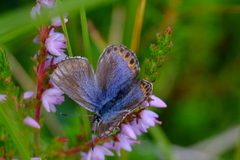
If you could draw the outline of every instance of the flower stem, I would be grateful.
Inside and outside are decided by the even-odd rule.
[[[37,82],[37,93],[36,97],[37,101],[35,108],[35,120],[39,123],[40,118],[41,114],[41,109],[42,103],[41,98],[45,88],[44,87],[44,83],[46,80],[46,73],[45,64],[47,55],[47,51],[45,47],[45,43],[47,36],[51,30],[52,29],[44,26],[42,27],[41,27],[39,31],[40,33],[40,39],[42,43],[41,48],[38,53],[37,57],[38,63],[36,72]],[[39,130],[35,130],[34,133],[34,137],[35,151],[38,153],[40,153],[41,149],[40,138],[40,134]]]
[[[79,10],[80,10],[80,14],[82,29],[83,37],[84,45],[85,53],[88,58],[90,63],[92,63],[92,58],[91,49],[89,35],[87,22],[86,18],[86,14],[84,6],[81,6]]]
[[[58,8],[60,12],[59,13],[62,25],[62,29],[65,36],[67,40],[66,42],[68,54],[69,56],[73,57],[72,49],[71,48],[71,44],[70,43],[68,34],[65,22],[64,21],[64,15],[62,14],[61,7],[61,1],[59,0],[57,0],[58,6]]]
[[[136,14],[135,22],[134,27],[133,34],[131,40],[131,49],[136,53],[138,52],[140,37],[142,26],[143,19],[144,13],[146,2],[146,0],[140,0],[138,6]]]

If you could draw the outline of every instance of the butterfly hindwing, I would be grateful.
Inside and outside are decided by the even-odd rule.
[[[69,57],[57,63],[57,67],[54,71],[50,76],[51,80],[67,95],[72,99],[88,110],[95,112],[98,105],[99,99],[99,93],[95,78],[93,72],[92,68],[89,63],[87,59],[82,57]]]
[[[110,101],[104,106],[100,112],[100,113],[102,120],[99,124],[97,130],[99,138],[103,138],[109,136],[113,131],[123,120],[126,116],[138,107],[140,107],[143,102],[146,101],[149,96],[152,92],[152,84],[146,80],[142,80],[134,79],[118,92],[118,95],[113,99],[115,100]]]
[[[117,116],[113,117],[114,118],[110,120],[112,121],[107,122],[107,123],[103,121],[100,121],[97,128],[98,136],[99,138],[103,138],[107,137],[111,135],[115,129],[116,128],[117,128],[122,121],[129,113],[129,111],[124,111],[120,113],[119,112]]]

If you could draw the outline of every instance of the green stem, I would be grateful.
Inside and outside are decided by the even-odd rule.
[[[140,0],[138,6],[136,14],[134,28],[132,37],[131,42],[131,48],[136,54],[138,51],[139,45],[141,32],[143,19],[144,13],[146,2],[146,0]]]
[[[153,136],[154,140],[161,148],[166,157],[167,160],[175,160],[174,156],[173,155],[172,148],[170,147],[172,147],[166,136],[160,126],[156,125],[155,127],[149,128],[149,133]]]
[[[20,129],[15,127],[19,125],[17,125],[16,122],[17,121],[13,115],[12,111],[6,111],[10,109],[7,108],[14,108],[13,104],[7,103],[2,103],[0,109],[0,115],[2,123],[8,132],[11,137],[15,147],[17,148],[20,155],[21,159],[25,159],[26,160],[30,159],[29,154],[27,150],[27,146],[24,144],[27,144],[25,140],[24,142],[24,137],[21,136],[21,130],[18,130]],[[7,113],[9,114],[6,114]],[[7,115],[9,116],[6,116]]]
[[[80,10],[80,16],[82,28],[83,38],[85,53],[86,57],[88,57],[90,63],[92,63],[92,59],[91,48],[89,34],[87,22],[85,9],[84,6],[81,6],[79,10]]]
[[[85,52],[85,54],[88,59],[91,65],[92,61],[93,62],[92,58],[90,42],[89,34],[88,29],[87,20],[86,15],[85,8],[86,7],[82,6],[79,8],[80,14],[81,23],[82,27],[83,41]],[[85,136],[90,139],[92,134],[91,133],[91,128],[90,123],[88,117],[84,117],[83,119],[83,123],[85,127]],[[82,107],[81,112],[82,114],[87,115],[87,110]]]
[[[65,22],[64,21],[64,16],[61,11],[61,4],[60,0],[57,0],[58,5],[59,9],[59,13],[62,25],[62,29],[66,39],[67,39],[66,43],[67,47],[67,49],[69,56],[71,56],[72,58],[73,55],[70,43],[68,34]]]

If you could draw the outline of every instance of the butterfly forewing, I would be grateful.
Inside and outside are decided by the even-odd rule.
[[[99,92],[96,83],[92,68],[91,67],[87,59],[82,57],[70,57],[72,58],[67,58],[57,63],[57,67],[54,71],[50,76],[51,80],[66,94],[75,101],[85,108],[91,111],[95,112],[98,105],[99,99]]]
[[[102,92],[102,96],[106,98],[106,99],[110,99],[115,96],[120,89],[124,86],[126,82],[134,78],[138,75],[139,69],[139,64],[137,59],[134,53],[126,47],[122,45],[118,46],[119,45],[109,45],[111,46],[107,47],[101,56],[98,61],[98,65],[96,73],[96,77],[97,83],[99,87]]]

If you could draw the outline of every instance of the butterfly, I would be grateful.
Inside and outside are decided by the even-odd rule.
[[[105,138],[111,135],[124,119],[130,113],[148,99],[149,95],[151,95],[153,87],[151,83],[145,80],[139,79],[137,77],[140,71],[138,59],[134,53],[126,47],[122,45],[119,46],[114,44],[107,47],[103,52],[98,61],[96,72],[94,73],[93,69],[87,59],[79,56],[73,57],[68,57],[56,64],[56,68],[50,76],[50,79],[67,95],[76,102],[86,109],[95,113],[92,123],[96,123],[96,130],[99,138]]]

